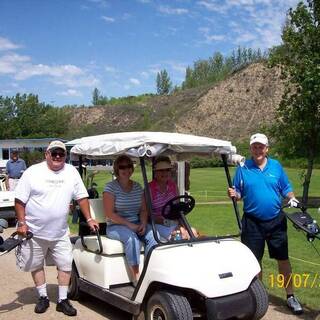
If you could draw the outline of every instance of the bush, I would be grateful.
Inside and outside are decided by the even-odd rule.
[[[215,167],[219,167],[223,166],[223,163],[221,159],[215,158],[211,159],[207,159],[196,157],[194,157],[190,162],[191,169],[192,168],[198,168]]]

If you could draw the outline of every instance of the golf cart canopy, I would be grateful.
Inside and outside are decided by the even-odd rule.
[[[176,155],[178,160],[182,160],[187,158],[191,155],[195,155],[211,157],[214,155],[220,155],[224,154],[228,156],[233,156],[236,152],[236,148],[228,141],[221,140],[205,137],[178,133],[156,132],[124,132],[120,133],[115,133],[92,136],[85,137],[67,142],[66,146],[72,146],[71,150],[71,154],[80,156],[83,155],[89,158],[103,158],[107,156],[116,156],[120,154],[126,154],[132,157],[153,157],[161,154],[172,155]]]

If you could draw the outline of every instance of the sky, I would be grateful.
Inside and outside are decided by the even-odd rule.
[[[56,106],[71,105],[92,105],[92,93],[94,88],[98,88],[101,94],[108,97],[118,97],[148,93],[156,93],[156,75],[161,70],[166,69],[173,84],[180,86],[184,79],[186,67],[201,59],[208,59],[217,51],[228,57],[238,46],[262,50],[281,44],[281,31],[289,8],[297,6],[298,0],[0,0],[0,96],[13,96],[17,93],[30,93],[39,95],[40,101]]]

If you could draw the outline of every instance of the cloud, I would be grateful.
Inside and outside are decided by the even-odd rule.
[[[202,33],[205,39],[204,43],[210,43],[218,41],[222,41],[227,37],[224,35],[214,34],[210,34],[210,29],[206,27],[202,27],[198,29],[200,33]]]
[[[6,38],[0,37],[0,51],[4,51],[13,50],[20,48],[20,46],[16,44],[15,44],[8,39]]]
[[[68,90],[60,92],[57,92],[57,95],[65,96],[74,97],[81,97],[83,96],[82,92],[79,91],[74,89],[68,89]]]
[[[10,75],[16,80],[21,81],[34,77],[48,77],[48,80],[56,84],[63,85],[70,87],[91,87],[98,84],[99,80],[92,75],[88,74],[88,72],[74,65],[57,65],[33,64],[31,62],[31,58],[28,56],[19,55],[14,53],[15,54],[8,54],[0,57],[0,73]]]
[[[111,17],[104,16],[100,17],[106,22],[108,23],[112,23],[115,22],[115,19]]]
[[[149,77],[149,73],[145,71],[143,71],[140,73],[141,77],[143,77],[144,79],[148,79]]]
[[[34,76],[42,76],[42,75],[54,77],[56,78],[71,77],[82,75],[85,73],[79,68],[73,65],[50,66],[41,64],[34,65],[32,64],[26,64],[22,70],[18,70],[15,75],[15,79],[20,80],[24,80]]]
[[[180,8],[174,8],[167,6],[161,6],[158,8],[159,12],[166,14],[173,15],[180,15],[187,14],[189,12],[188,9]]]
[[[106,71],[110,73],[116,73],[117,71],[117,69],[111,66],[105,66],[105,71]]]
[[[139,80],[135,78],[130,78],[129,81],[130,83],[137,86],[141,84]]]
[[[102,7],[107,7],[108,5],[107,1],[105,0],[86,0],[92,3],[94,3]]]

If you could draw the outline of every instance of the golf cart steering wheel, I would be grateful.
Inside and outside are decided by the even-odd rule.
[[[195,205],[195,200],[192,196],[188,195],[182,195],[180,196],[174,197],[174,198],[170,200],[163,206],[162,211],[162,216],[167,219],[174,220],[179,219],[181,215],[182,214],[186,215],[190,212],[191,212]],[[180,201],[183,199],[185,201]]]

